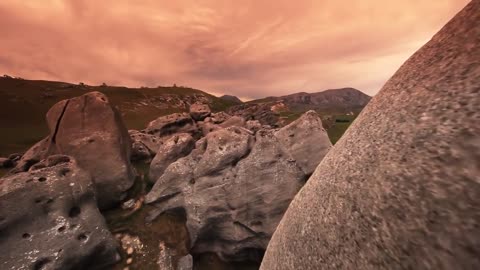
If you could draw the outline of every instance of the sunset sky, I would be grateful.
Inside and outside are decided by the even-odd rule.
[[[0,73],[32,79],[57,80],[78,83],[120,85],[132,86],[185,85],[215,94],[233,94],[245,99],[287,94],[300,91],[315,92],[330,88],[353,87],[373,95],[411,54],[424,44],[450,19],[470,1],[464,0],[351,0],[347,1],[329,0],[244,0],[240,1],[214,0],[199,1],[189,0],[164,1],[154,0],[132,1],[120,0],[0,0]]]

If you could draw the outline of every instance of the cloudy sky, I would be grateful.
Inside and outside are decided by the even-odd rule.
[[[314,92],[330,88],[353,87],[373,95],[409,56],[425,43],[450,19],[470,1],[466,0],[351,0],[347,1],[329,0],[174,0],[136,0],[0,0],[0,73],[32,79],[42,79],[101,84],[133,86],[184,85],[204,90],[214,94],[232,94],[246,99],[285,94],[301,91]]]

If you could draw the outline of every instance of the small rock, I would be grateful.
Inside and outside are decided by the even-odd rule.
[[[210,116],[211,112],[211,111],[208,105],[206,104],[199,103],[195,103],[190,106],[190,114],[193,119],[197,121],[201,121],[205,119],[206,117]]]
[[[128,255],[132,255],[134,251],[135,250],[131,247],[128,247],[126,251]]]
[[[128,265],[132,264],[133,260],[132,258],[128,258],[126,261],[127,266]]]
[[[135,204],[135,200],[133,199],[131,199],[123,203],[121,207],[123,208],[121,209],[127,210],[125,209],[130,209],[134,208]]]

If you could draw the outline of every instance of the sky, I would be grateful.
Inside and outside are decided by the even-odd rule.
[[[347,1],[329,0],[154,0],[0,0],[0,73],[31,79],[53,80],[98,85],[102,83],[135,87],[145,86],[152,87],[176,84],[200,89],[216,95],[226,94],[235,95],[245,100],[270,96],[277,96],[298,92],[316,92],[332,88],[353,87],[373,96],[406,59],[424,44],[470,1],[464,0],[351,0]]]

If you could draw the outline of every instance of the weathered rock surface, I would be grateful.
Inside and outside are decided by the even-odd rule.
[[[480,1],[474,0],[402,66],[368,105],[318,167],[307,183],[294,199],[269,244],[260,269],[480,269],[480,178],[480,127],[479,122],[480,94]]]
[[[232,116],[222,111],[221,112],[213,113],[211,115],[211,119],[214,124],[218,124],[222,123],[231,117]]]
[[[164,139],[161,138],[155,135],[150,134],[135,130],[128,130],[129,134],[132,141],[131,160],[134,161],[145,160],[149,160],[156,155],[158,149],[163,143]]]
[[[50,138],[47,136],[46,138],[38,142],[27,151],[21,158],[17,163],[14,169],[10,172],[11,174],[28,171],[29,168],[33,165],[37,163],[45,157],[46,157],[47,152],[49,144]]]
[[[302,115],[299,119],[280,129],[275,135],[286,148],[302,169],[306,175],[311,175],[319,163],[330,149],[332,145],[328,135],[322,125],[319,115],[314,111],[308,111]]]
[[[0,232],[1,236],[0,245],[0,269],[32,269],[36,270],[57,269],[101,269],[116,262],[120,258],[116,251],[117,245],[107,228],[103,218],[99,211],[95,200],[94,185],[90,176],[87,172],[79,168],[74,160],[67,156],[54,155],[34,165],[28,172],[24,172],[3,178],[0,182]]]
[[[13,171],[15,173],[26,170],[41,159],[53,154],[63,154],[71,156],[78,162],[79,166],[85,169],[92,175],[95,185],[98,204],[101,209],[108,208],[123,198],[124,193],[132,186],[135,176],[130,161],[131,142],[130,137],[117,110],[111,105],[104,94],[97,92],[92,92],[81,96],[59,102],[50,109],[47,114],[47,121],[50,131],[50,135],[27,151]]]
[[[188,155],[170,164],[158,179],[150,193],[146,197],[146,202],[154,205],[158,209],[152,213],[157,215],[165,211],[181,208],[185,210],[193,253],[213,252],[228,260],[245,259],[259,250],[264,250],[270,238],[290,201],[304,183],[307,177],[288,150],[279,140],[273,130],[259,130],[254,137],[253,132],[241,127],[234,126],[224,129],[219,129],[209,133],[197,142],[194,150]],[[287,129],[292,132],[298,127],[298,134],[306,134],[301,123]],[[302,148],[289,147],[295,150],[295,154],[303,157],[300,152]],[[320,150],[317,146],[325,143],[318,141],[310,148]],[[314,155],[311,159],[318,158],[317,165],[322,158],[318,155]],[[312,116],[297,120],[307,122]],[[300,135],[296,140],[303,140]],[[291,141],[291,145],[297,145]]]
[[[193,120],[188,113],[176,113],[174,114],[168,115],[160,117],[153,121],[149,123],[145,131],[147,133],[156,135],[160,137],[169,135],[177,133],[186,133],[195,134],[199,132],[198,128]]]
[[[256,120],[260,121],[264,125],[269,125],[273,127],[280,127],[279,118],[279,114],[271,110],[271,105],[267,103],[262,103],[258,104],[243,104],[231,107],[226,112],[232,115],[240,116],[247,120]]]
[[[189,253],[188,255],[181,257],[178,261],[177,266],[177,270],[192,270],[193,268],[193,258]]]
[[[207,104],[197,103],[195,103],[190,106],[189,111],[192,118],[196,121],[201,121],[203,120],[211,114],[211,110]]]
[[[224,128],[227,128],[233,126],[241,127],[245,127],[246,125],[246,121],[243,117],[237,116],[233,116],[231,117],[220,124],[218,125]]]
[[[49,149],[51,153],[65,154],[74,157],[80,166],[88,171],[92,175],[95,184],[98,204],[101,209],[108,208],[123,198],[123,194],[133,185],[135,176],[130,161],[131,141],[127,130],[119,113],[109,102],[104,94],[97,92],[92,92],[81,96],[60,102],[53,106],[47,114],[47,121],[51,132]]]
[[[150,166],[149,177],[150,181],[155,183],[159,177],[163,174],[165,170],[170,164],[187,155],[192,151],[195,145],[195,141],[191,135],[187,133],[181,133],[171,137],[162,144],[158,150],[158,153],[152,161]]]

